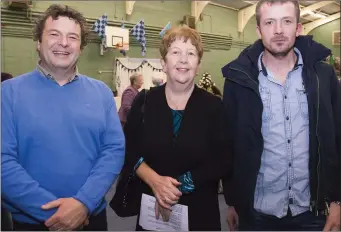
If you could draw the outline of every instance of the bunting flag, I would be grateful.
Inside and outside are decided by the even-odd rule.
[[[105,37],[105,26],[107,26],[108,22],[107,15],[106,13],[103,15],[98,19],[96,21],[93,26],[93,30],[98,34],[102,41]]]
[[[143,56],[145,56],[146,50],[146,45],[145,30],[144,21],[143,19],[135,25],[131,30],[131,34],[135,36],[136,40],[140,43],[142,50],[141,49],[142,55]]]
[[[126,51],[124,49],[120,49],[120,53],[124,56],[126,56]],[[123,17],[122,20],[121,28],[124,29],[125,27],[123,20]]]
[[[167,30],[169,30],[171,27],[171,22],[168,22],[168,23],[159,34],[161,38],[163,38]]]
[[[119,59],[116,59],[117,67],[118,65],[118,64],[125,70],[127,70],[129,72],[138,72],[142,70],[143,65],[147,64],[149,67],[153,69],[153,71],[155,71],[162,72],[163,70],[164,69],[160,69],[155,67],[146,60],[143,60],[140,65],[135,68],[129,68],[124,65]]]

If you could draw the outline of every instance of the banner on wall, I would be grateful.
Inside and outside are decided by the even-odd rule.
[[[144,82],[142,88],[148,89],[153,86],[152,81],[153,77],[156,78],[160,78],[166,81],[166,75],[163,71],[161,64],[160,59],[123,58],[115,58],[115,73],[114,84],[120,97],[122,93],[130,84],[130,79],[129,81],[130,76],[134,73],[138,73],[142,74]]]
[[[117,64],[115,65],[118,66],[118,65],[125,70],[127,70],[129,72],[137,72],[141,71],[142,67],[146,64],[154,70],[152,71],[162,72],[162,68],[160,69],[155,67],[149,62],[147,61],[149,60],[143,60],[139,66],[135,68],[130,68],[124,65],[120,59],[116,59]]]

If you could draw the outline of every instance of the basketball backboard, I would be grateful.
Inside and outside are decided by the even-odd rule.
[[[118,27],[106,26],[105,28],[106,42],[106,46],[109,47],[116,48],[122,50],[129,50],[129,30],[124,28]]]

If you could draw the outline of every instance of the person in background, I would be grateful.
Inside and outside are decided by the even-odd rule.
[[[333,68],[322,61],[332,53],[329,49],[313,40],[311,36],[300,36],[302,26],[300,22],[300,6],[297,0],[260,0],[256,7],[257,32],[260,39],[243,51],[238,58],[222,68],[225,83],[223,100],[229,112],[228,118],[230,137],[233,138],[234,168],[233,178],[224,182],[225,198],[228,205],[227,218],[230,230],[266,230],[277,231],[288,230],[323,231],[340,230],[341,181],[340,177],[341,161],[341,93]]]
[[[164,80],[162,78],[158,77],[152,77],[152,83],[154,86],[155,87],[161,86],[164,82]]]
[[[220,90],[216,87],[214,82],[212,81],[211,76],[209,73],[206,72],[202,74],[202,78],[199,81],[197,85],[198,87],[203,89],[214,95],[220,97],[218,98],[222,98],[222,95]]]
[[[143,83],[143,78],[142,74],[136,73],[134,73],[134,74],[130,76],[130,86],[129,86],[123,91],[121,101],[121,106],[118,112],[122,127],[123,127],[127,119],[127,115],[128,115],[131,108],[132,103],[134,99],[139,92],[139,89],[142,87]]]
[[[2,83],[1,114],[2,143],[1,150],[1,177],[2,197],[5,203],[5,207],[12,213],[13,218],[14,230],[20,231],[57,230],[107,230],[106,205],[104,197],[116,179],[123,165],[125,150],[125,141],[111,90],[102,82],[88,77],[79,73],[76,66],[81,51],[86,45],[88,36],[85,19],[81,13],[67,6],[53,4],[47,9],[34,28],[34,39],[37,43],[37,49],[40,59],[35,70]]]
[[[231,169],[230,144],[227,135],[225,116],[225,109],[220,99],[196,86],[193,81],[199,70],[203,49],[201,38],[198,32],[186,26],[180,26],[168,30],[162,40],[160,49],[163,71],[168,75],[166,84],[152,88],[144,95],[140,95],[135,100],[128,117],[125,129],[127,152],[126,158],[132,172],[136,172],[136,176],[143,181],[143,193],[156,197],[155,209],[157,218],[161,217],[166,221],[170,218],[170,207],[176,203],[188,205],[189,230],[220,230],[221,228],[217,188],[219,179],[223,176],[228,176]],[[136,230],[144,230],[137,219]],[[202,107],[204,105],[211,107]]]
[[[4,231],[9,231],[13,230],[12,220],[11,213],[3,206],[3,202],[1,200],[1,230]],[[1,82],[12,79],[13,77],[11,74],[2,72],[1,75]]]

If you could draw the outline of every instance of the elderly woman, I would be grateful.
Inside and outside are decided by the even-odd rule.
[[[164,80],[160,77],[152,77],[152,83],[154,87],[157,87],[162,85]]]
[[[169,29],[163,38],[160,50],[163,69],[167,76],[166,84],[152,88],[144,96],[140,95],[134,102],[125,127],[127,156],[128,162],[135,164],[134,170],[143,183],[142,189],[143,193],[153,196],[157,199],[155,210],[166,221],[169,217],[171,206],[178,203],[188,206],[189,230],[221,230],[217,188],[218,181],[221,177],[230,175],[231,168],[230,141],[226,132],[227,128],[225,110],[219,98],[195,86],[194,80],[198,72],[203,52],[203,47],[200,35],[196,31],[185,26]],[[137,221],[136,230],[143,230]]]

